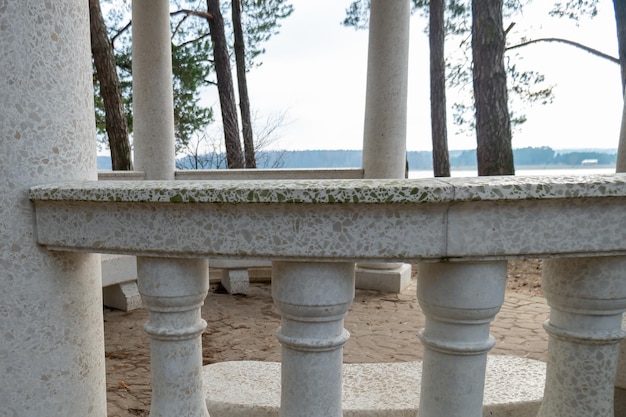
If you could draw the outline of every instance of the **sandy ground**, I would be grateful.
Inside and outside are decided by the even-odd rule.
[[[272,303],[269,283],[253,283],[247,296],[222,294],[214,285],[203,307],[202,315],[209,325],[203,336],[203,359],[205,364],[221,361],[243,360],[280,361],[280,346],[273,334],[281,321]],[[371,291],[357,290],[353,305],[346,319],[345,326],[352,334],[344,349],[344,357],[346,363],[410,361],[422,358],[422,347],[417,338],[417,333],[424,323],[415,295],[415,281],[401,294],[383,294]],[[107,376],[108,417],[148,416],[150,402],[149,340],[143,330],[143,325],[147,320],[147,313],[144,309],[128,312],[105,309],[105,341]],[[540,285],[540,260],[510,261],[506,301],[490,330],[498,342],[492,353],[507,354],[545,360],[548,339],[540,324],[548,317],[548,309],[542,296]]]

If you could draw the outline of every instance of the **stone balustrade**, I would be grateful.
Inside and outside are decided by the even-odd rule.
[[[31,188],[30,197],[35,207],[37,242],[49,250],[139,255],[138,275],[139,289],[151,315],[145,328],[152,340],[153,401],[151,417],[207,416],[202,391],[200,334],[204,325],[198,312],[208,286],[204,258],[253,258],[274,260],[272,292],[283,321],[277,335],[283,346],[281,416],[341,416],[341,350],[348,336],[342,325],[354,292],[354,262],[419,262],[418,298],[427,320],[420,337],[425,348],[419,417],[452,416],[481,417],[486,354],[494,343],[488,327],[503,302],[506,259],[521,257],[547,257],[543,284],[552,314],[545,327],[550,336],[546,386],[540,416],[612,416],[614,383],[621,331],[621,316],[626,307],[626,226],[626,175],[571,177],[498,177],[407,180],[214,181],[101,181],[48,184]]]

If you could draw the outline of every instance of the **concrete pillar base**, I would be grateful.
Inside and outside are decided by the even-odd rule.
[[[226,290],[229,294],[242,294],[247,295],[249,290],[249,275],[247,269],[223,269],[222,271],[221,284]]]
[[[142,307],[142,302],[136,281],[129,281],[122,283],[116,284],[103,288],[103,302],[104,306],[124,311],[130,311],[138,309]]]
[[[373,269],[367,268],[357,265],[355,272],[355,278],[356,288],[361,289],[392,293],[400,293],[411,283],[411,273],[412,269],[410,264],[402,264],[398,267],[393,269]]]

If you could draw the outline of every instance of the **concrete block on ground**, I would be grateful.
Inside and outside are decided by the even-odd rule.
[[[103,254],[101,257],[102,279],[102,286],[105,287],[112,285],[126,282],[136,280],[137,276],[136,257],[132,256]]]
[[[101,257],[101,263],[103,294],[103,304],[108,307],[118,309],[124,311],[131,311],[142,307],[142,303],[136,282],[137,276],[136,257],[132,256],[103,254]]]
[[[422,362],[399,362],[393,363],[343,364],[344,417],[405,417],[417,415],[420,398]],[[213,417],[278,417],[280,404],[280,362],[237,361],[210,364],[204,367],[204,386],[209,414]],[[498,355],[488,355],[484,401],[484,415],[499,417],[535,417],[541,404],[545,379],[545,363],[531,359]]]
[[[219,269],[244,269],[262,267],[271,267],[271,261],[260,260],[256,259],[244,259],[240,260],[236,259],[221,259],[209,259],[209,267]]]
[[[124,311],[131,311],[142,307],[142,302],[136,281],[130,281],[122,283],[106,286],[108,287],[103,288],[103,304],[108,307]]]
[[[221,284],[226,290],[229,294],[243,294],[247,295],[249,288],[249,275],[247,269],[222,269],[222,275]]]
[[[397,268],[391,269],[373,269],[360,267],[358,263],[355,272],[356,289],[372,290],[390,293],[400,293],[411,283],[411,271],[412,269],[410,264],[403,264]]]

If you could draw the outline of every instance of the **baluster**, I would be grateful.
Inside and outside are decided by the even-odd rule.
[[[550,318],[543,325],[549,335],[547,374],[543,402],[537,417],[613,417],[613,396],[620,340],[623,336],[621,325],[622,312],[626,310],[626,257],[599,257],[593,258],[552,259],[544,261],[542,283],[544,294],[551,308]]]
[[[204,394],[202,378],[202,344],[201,335],[207,324],[201,318],[201,307],[208,291],[208,265],[206,260],[190,260],[155,258],[137,258],[137,264],[139,289],[144,303],[149,312],[149,319],[144,328],[151,339],[152,400],[150,417],[208,417]]]
[[[424,352],[419,417],[483,417],[483,399],[487,352],[495,345],[495,340],[489,333],[489,325],[503,304],[506,279],[506,261],[492,262],[464,262],[419,264],[417,294],[420,305],[426,317],[425,326],[419,336],[425,348]]]
[[[281,325],[276,334],[282,346],[281,389],[280,417],[310,417],[314,416],[337,417],[342,416],[342,372],[343,346],[350,334],[343,328],[344,318],[354,298],[354,263],[318,263],[274,262],[272,273],[272,293],[274,301],[282,316]]]

